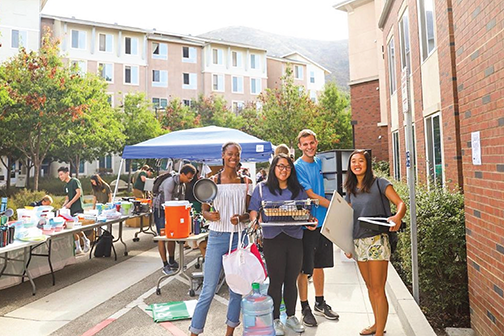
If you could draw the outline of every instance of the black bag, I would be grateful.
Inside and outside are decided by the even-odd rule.
[[[111,255],[111,251],[113,247],[113,240],[114,238],[110,232],[106,230],[104,230],[102,234],[98,239],[95,246],[94,256],[97,257],[110,257]]]
[[[391,252],[393,253],[396,251],[398,242],[398,236],[397,231],[389,231],[389,229],[387,226],[387,233],[389,237],[389,241],[391,248]],[[379,185],[379,181],[378,180],[376,181],[378,189],[380,193],[380,199],[382,203],[382,207],[384,212],[386,212],[386,211],[381,194],[382,194],[381,189]],[[398,232],[403,232],[406,228],[406,223],[403,221],[401,221],[401,224],[399,229]],[[392,217],[396,214],[391,214]]]
[[[156,177],[153,184],[152,193],[154,197],[158,196],[160,193],[159,189],[161,185],[167,178],[172,177],[172,174],[168,172],[167,172]]]

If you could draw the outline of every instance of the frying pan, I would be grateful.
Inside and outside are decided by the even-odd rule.
[[[218,190],[217,186],[213,180],[207,178],[203,178],[196,181],[193,187],[193,191],[194,197],[201,203],[205,203],[210,205],[210,211],[214,211],[213,206],[213,202],[217,195]]]

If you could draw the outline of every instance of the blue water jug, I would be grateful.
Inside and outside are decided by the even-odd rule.
[[[242,304],[241,302],[243,317],[243,323],[244,329],[243,336],[275,336],[275,333],[273,323],[273,300],[270,296],[261,294],[260,289],[260,283],[252,283],[252,293],[242,298]]]

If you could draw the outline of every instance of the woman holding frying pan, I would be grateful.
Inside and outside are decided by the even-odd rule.
[[[245,222],[249,220],[249,215],[247,211],[252,191],[248,177],[238,175],[237,168],[240,161],[241,147],[238,143],[228,142],[222,146],[223,169],[216,175],[210,178],[217,184],[218,191],[211,209],[208,204],[202,204],[202,214],[209,223],[210,230],[205,258],[204,277],[203,287],[197,303],[189,329],[192,335],[202,334],[207,315],[217,287],[222,267],[222,256],[228,252],[231,234],[244,231],[246,227]],[[233,335],[235,327],[239,325],[241,295],[230,291],[230,295],[226,322],[227,328],[225,336]],[[232,250],[236,248],[238,243],[238,234],[233,234]]]

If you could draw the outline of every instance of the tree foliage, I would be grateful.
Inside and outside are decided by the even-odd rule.
[[[201,126],[201,117],[192,109],[188,106],[184,105],[178,98],[174,98],[176,99],[171,100],[165,111],[159,117],[162,128],[168,131],[174,131],[193,128]]]

